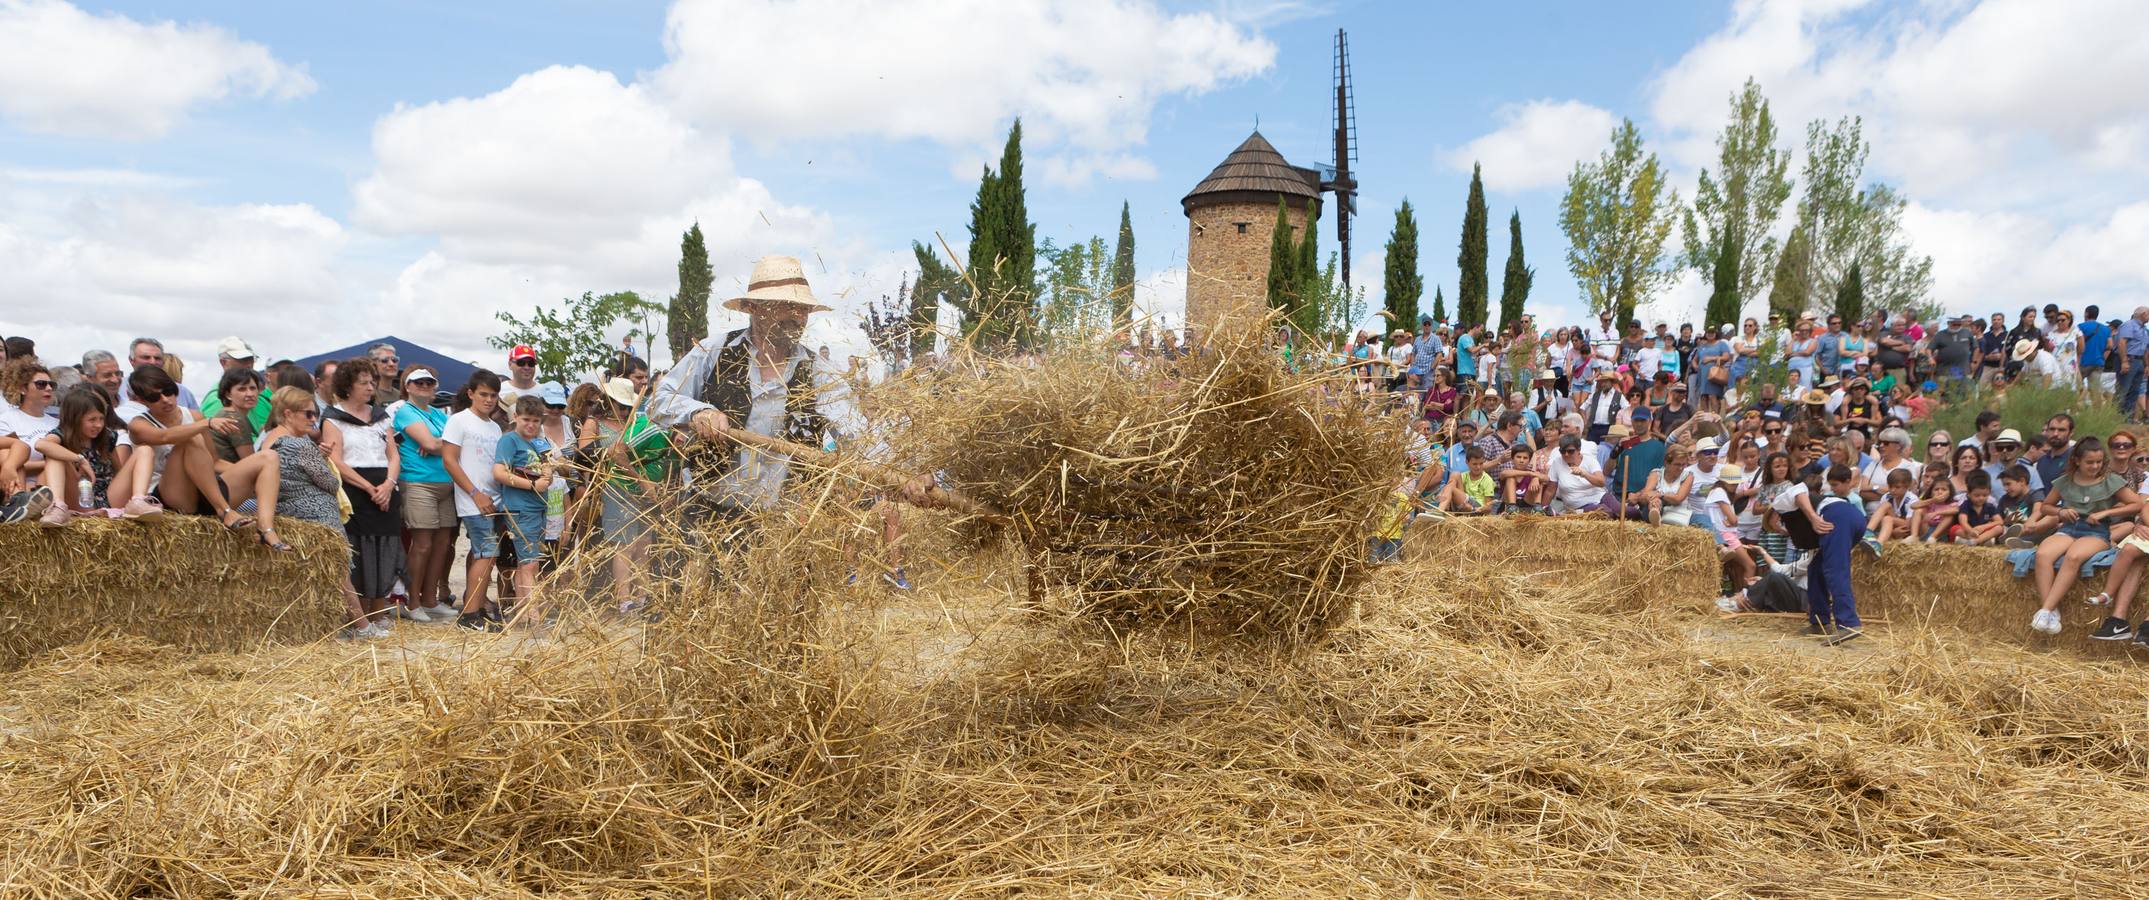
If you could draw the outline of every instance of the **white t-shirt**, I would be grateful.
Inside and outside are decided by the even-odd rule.
[[[1601,501],[1606,491],[1604,487],[1593,484],[1579,473],[1601,473],[1602,469],[1594,455],[1590,453],[1580,454],[1581,465],[1571,468],[1565,463],[1563,455],[1555,453],[1550,462],[1547,473],[1556,486],[1558,499],[1570,510],[1591,506]]]
[[[1653,345],[1645,345],[1637,354],[1636,368],[1641,377],[1653,378],[1655,373],[1661,369],[1662,351]]]
[[[119,424],[116,427],[116,446],[134,447],[130,430],[125,426],[148,411],[143,404],[130,400],[119,403],[114,409],[114,416]],[[114,426],[108,420],[108,428]]]
[[[1809,495],[1809,489],[1804,481],[1794,479],[1789,485],[1778,494],[1771,506],[1779,515],[1779,517],[1798,511],[1799,507],[1797,502],[1800,497]]]
[[[1708,521],[1714,530],[1721,532],[1734,530],[1736,523],[1725,519],[1725,510],[1729,508],[1731,503],[1729,495],[1720,483],[1710,489],[1705,499],[1708,512]]]
[[[1412,344],[1406,340],[1396,343],[1387,350],[1387,358],[1394,372],[1399,373],[1408,368],[1412,355]]]
[[[1860,472],[1865,486],[1873,491],[1885,491],[1887,487],[1888,474],[1897,469],[1908,469],[1914,485],[1922,476],[1923,465],[1907,457],[1901,459],[1893,466],[1884,465],[1877,457]]]
[[[492,472],[498,442],[502,435],[502,429],[490,419],[480,417],[471,410],[466,409],[450,416],[442,434],[443,442],[461,447],[460,466],[474,488],[492,498],[497,508],[500,494]],[[477,516],[480,511],[471,496],[458,485],[454,491],[457,516]]]
[[[43,459],[43,454],[36,449],[37,440],[58,429],[58,417],[47,415],[32,415],[10,405],[0,411],[0,435],[11,435],[31,446],[30,459],[34,461]]]
[[[1683,477],[1691,478],[1693,486],[1686,499],[1686,504],[1694,516],[1708,515],[1708,493],[1719,481],[1720,464],[1706,471],[1701,470],[1697,465],[1689,465]]]

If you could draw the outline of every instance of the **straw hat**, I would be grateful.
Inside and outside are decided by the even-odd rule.
[[[1824,405],[1829,401],[1830,397],[1826,391],[1817,388],[1807,392],[1802,399],[1806,405]]]
[[[811,291],[798,260],[791,256],[771,255],[757,260],[751,274],[747,292],[744,296],[725,300],[724,308],[745,312],[749,303],[790,303],[806,306],[809,312],[828,311],[832,308],[818,302]]]
[[[1630,437],[1633,433],[1631,428],[1627,425],[1622,423],[1614,423],[1608,428],[1606,433],[1608,437],[1615,438],[1623,438]]]
[[[1734,463],[1724,463],[1719,466],[1717,473],[1720,481],[1736,481],[1742,478],[1744,474],[1742,467]]]
[[[604,386],[603,391],[606,397],[623,406],[634,407],[640,401],[634,383],[631,379],[624,377],[615,377],[607,382]]]
[[[2034,356],[2040,346],[2036,339],[2026,338],[2015,342],[2012,352],[2012,358],[2016,361],[2025,361]]]

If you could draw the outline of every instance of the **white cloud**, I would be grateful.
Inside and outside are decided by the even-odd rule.
[[[61,0],[0,0],[0,115],[34,131],[117,138],[154,138],[171,130],[195,106],[233,96],[288,99],[311,93],[316,85],[303,69],[276,59],[264,45],[240,39],[221,27],[170,22],[143,23],[119,14],[93,15]]]
[[[196,205],[159,191],[119,188],[90,191],[21,185],[0,193],[0,269],[10,272],[11,301],[0,309],[0,332],[31,335],[54,359],[71,358],[90,347],[124,352],[126,340],[140,333],[165,338],[169,349],[196,363],[187,380],[196,387],[213,374],[213,342],[224,334],[242,334],[266,355],[294,356],[323,350],[322,333],[343,334],[356,323],[348,316],[337,260],[349,241],[343,227],[307,204]],[[301,315],[268,315],[271,310],[305,310]]]
[[[797,255],[815,272],[848,273],[818,261],[863,256],[860,248],[838,241],[826,215],[778,201],[764,184],[734,171],[726,141],[683,122],[640,85],[623,85],[610,73],[579,67],[553,67],[529,74],[493,94],[396,109],[376,123],[373,142],[377,168],[354,188],[354,223],[383,235],[430,238],[437,246],[403,268],[381,295],[384,317],[400,323],[404,336],[465,356],[490,358],[482,337],[496,330],[494,314],[504,309],[519,314],[588,291],[634,290],[660,303],[675,289],[679,234],[699,221],[716,275],[718,300],[742,284],[754,258],[771,252]],[[815,289],[833,300],[854,281],[849,276],[814,280]]]
[[[937,0],[896,4],[835,0],[680,0],[669,12],[666,39],[670,60],[651,80],[696,122],[760,140],[868,135],[898,139],[925,138],[969,151],[996,144],[1009,118],[1023,116],[1027,139],[1042,145],[1065,143],[1087,154],[1112,154],[1143,143],[1154,106],[1169,94],[1198,94],[1267,70],[1275,60],[1276,46],[1225,19],[1206,13],[1167,14],[1145,0],[1045,0],[1010,4],[993,0]]]
[[[1620,120],[1609,111],[1575,100],[1557,101],[1540,99],[1517,105],[1503,106],[1496,114],[1501,127],[1441,156],[1449,168],[1467,174],[1475,163],[1482,163],[1482,177],[1488,189],[1513,191],[1549,187],[1562,184],[1577,162],[1597,155]]]
[[[1134,180],[1147,181],[1157,178],[1157,170],[1148,160],[1131,154],[1115,153],[1087,155],[1077,157],[1047,156],[1026,164],[1026,168],[1033,166],[1036,173],[1043,181],[1069,188],[1077,188],[1087,185],[1096,176],[1101,175],[1109,180],[1122,181]]]

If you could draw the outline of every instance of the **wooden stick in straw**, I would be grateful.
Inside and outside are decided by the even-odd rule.
[[[840,461],[838,457],[820,449],[734,427],[724,427],[719,432],[725,437],[750,447],[787,455],[798,461],[825,468],[835,468]],[[927,488],[926,494],[931,503],[997,521],[1006,521],[1006,515],[987,504],[935,484]],[[895,491],[915,477],[890,468],[858,460],[848,460],[863,478],[891,491]]]

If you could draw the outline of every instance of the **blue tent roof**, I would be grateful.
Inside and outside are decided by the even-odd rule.
[[[424,365],[437,372],[440,390],[454,391],[462,386],[477,367],[469,363],[458,361],[425,347],[394,336],[387,336],[367,340],[359,343],[296,360],[298,364],[310,370],[321,362],[366,356],[370,348],[376,344],[387,343],[396,348],[400,364],[407,368],[414,365]]]

